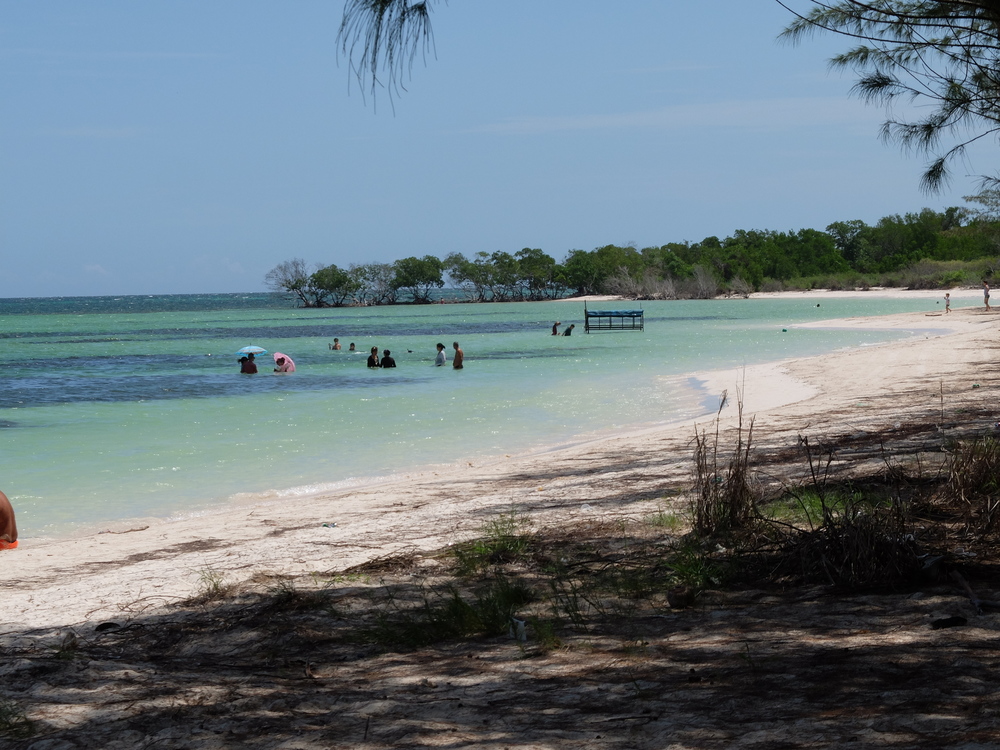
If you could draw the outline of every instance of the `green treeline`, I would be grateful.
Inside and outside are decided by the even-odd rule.
[[[571,250],[561,263],[540,249],[525,248],[512,254],[502,251],[464,255],[409,257],[390,263],[355,264],[343,269],[334,265],[311,267],[300,259],[283,262],[269,272],[265,280],[269,288],[289,294],[306,307],[395,304],[401,302],[429,303],[446,284],[462,293],[470,301],[515,301],[552,299],[569,295],[616,294],[635,299],[711,298],[721,294],[747,295],[755,291],[819,288],[920,287],[928,288],[973,285],[993,276],[1000,244],[1000,224],[995,213],[996,196],[969,198],[986,206],[986,211],[957,208],[889,216],[870,226],[859,220],[832,223],[825,230],[803,229],[797,231],[739,230],[727,238],[708,237],[700,242],[670,243],[657,247],[605,245],[589,251]]]

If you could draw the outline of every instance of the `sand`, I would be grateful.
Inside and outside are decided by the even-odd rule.
[[[593,440],[582,440],[539,453],[498,457],[401,475],[326,495],[227,508],[193,518],[134,521],[101,533],[43,542],[23,541],[19,549],[1,554],[3,614],[0,648],[25,650],[69,633],[86,634],[103,621],[121,623],[171,612],[171,607],[200,593],[210,580],[239,584],[285,576],[326,576],[396,552],[428,553],[477,535],[485,521],[513,508],[542,528],[638,517],[665,506],[665,487],[683,487],[690,477],[691,440],[697,425],[689,421]],[[709,394],[729,394],[721,415],[723,428],[751,417],[764,446],[794,447],[803,434],[820,440],[905,429],[941,411],[942,422],[958,420],[965,428],[988,431],[996,417],[956,408],[970,398],[996,402],[995,353],[1000,346],[1000,314],[967,305],[945,315],[912,314],[827,321],[819,325],[920,330],[913,338],[894,343],[728,371],[696,373]],[[337,707],[351,717],[354,740],[339,745],[315,727],[290,729],[257,743],[221,731],[198,743],[168,731],[149,747],[376,747],[437,745],[507,747],[770,747],[782,736],[783,746],[881,746],[871,733],[879,717],[836,728],[835,737],[812,725],[808,742],[788,728],[745,742],[746,733],[764,732],[767,721],[747,718],[738,740],[707,720],[684,740],[675,724],[637,734],[623,714],[650,717],[619,699],[618,686],[593,705],[607,705],[610,719],[588,716],[583,734],[561,724],[550,732],[524,727],[495,736],[483,728],[494,715],[476,686],[497,679],[499,645],[483,650],[484,664],[470,672],[463,652],[463,688],[450,688],[446,700],[480,702],[464,713],[440,715],[419,696],[435,693],[443,666],[382,658],[343,673],[323,691],[356,690],[358,703]],[[765,629],[759,596],[721,606],[735,618],[729,626],[707,603],[678,636],[692,649],[741,648],[742,639],[771,654],[775,641],[791,637],[770,619]],[[845,638],[828,648],[870,650],[883,643],[899,612],[912,619],[946,611],[961,596],[917,602],[865,599],[850,627],[841,620],[830,626]],[[629,682],[619,675],[602,679],[576,650],[571,658],[512,667],[529,703],[546,694],[540,680],[571,681],[589,691]],[[422,728],[376,738],[362,718],[378,714],[375,692],[401,690],[401,684],[426,714]],[[67,744],[50,747],[94,747],[101,731],[73,700],[52,698],[46,725]],[[460,715],[462,728],[433,728]],[[979,291],[954,292],[953,300],[978,298]],[[308,711],[324,715],[333,708],[322,701]],[[648,664],[637,670],[635,680],[651,679]],[[457,656],[444,649],[434,657],[443,663]],[[831,615],[816,608],[810,616],[825,622]],[[791,607],[790,600],[767,600],[775,607]],[[698,421],[705,429],[716,416],[710,413]],[[142,714],[132,704],[122,717]],[[697,709],[717,714],[715,704]],[[993,726],[993,715],[976,721]],[[976,683],[981,694],[994,690]]]

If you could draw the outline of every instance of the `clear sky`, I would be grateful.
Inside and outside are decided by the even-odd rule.
[[[962,196],[976,192],[976,179],[959,174],[945,193],[926,197],[917,186],[924,162],[878,140],[883,111],[850,97],[852,77],[828,71],[827,59],[850,42],[828,35],[793,47],[775,40],[790,15],[772,0],[453,0],[433,6],[434,55],[416,65],[402,97],[364,98],[334,46],[343,6],[339,0],[31,0],[0,0],[0,297],[256,291],[273,265],[291,258],[344,266],[416,255],[540,248],[561,261],[569,250],[635,242],[638,247],[729,235],[738,229],[823,229],[832,221],[860,219],[872,224],[885,215],[963,204]],[[988,149],[966,171],[990,172]]]

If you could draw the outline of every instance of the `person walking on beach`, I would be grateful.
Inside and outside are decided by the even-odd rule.
[[[945,310],[945,314],[950,313],[950,293],[946,293],[945,296],[945,301],[946,305]]]
[[[379,363],[378,350],[377,346],[373,346],[371,350],[370,356],[368,357],[367,364],[367,368],[377,368],[381,365]]]
[[[437,352],[435,359],[434,366],[441,366],[445,365],[447,361],[445,351],[445,346],[441,343],[436,344]]]
[[[455,355],[453,361],[453,369],[463,369],[464,352],[460,347],[457,341],[453,343],[453,347],[455,351]]]
[[[572,335],[572,331],[575,327],[575,324],[571,324],[563,333],[562,335],[567,337]]]
[[[982,283],[983,283],[984,297],[984,302],[986,311],[989,312],[991,309],[989,301],[990,295],[990,289],[989,285],[985,279]]]
[[[18,545],[18,535],[13,507],[5,494],[0,490],[0,550],[7,549],[15,549]]]
[[[340,343],[339,342],[339,338],[334,338],[333,342],[330,346],[330,349],[338,351],[342,348]]]
[[[396,366],[395,360],[390,356],[390,350],[385,349],[381,360],[379,366],[383,368],[395,368]]]
[[[558,326],[562,324],[560,323],[562,322],[556,321],[552,327],[552,336],[558,336],[559,334],[558,330]]]

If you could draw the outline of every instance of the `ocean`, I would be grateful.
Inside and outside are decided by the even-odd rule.
[[[824,300],[794,299],[589,303],[590,308],[644,308],[645,331],[583,333],[583,302],[461,304],[301,310],[276,295],[260,294],[0,299],[0,334],[6,354],[0,366],[0,487],[14,502],[21,538],[63,536],[132,519],[193,514],[236,503],[273,499],[282,502],[422,467],[544,449],[580,439],[692,418],[715,408],[717,395],[704,393],[688,376],[694,371],[741,366],[891,341],[909,332],[798,328],[794,324],[833,318],[926,310],[934,301],[872,297]],[[290,355],[298,367],[294,374],[274,374],[271,354],[259,355],[260,374],[240,375],[236,351],[247,344]],[[442,342],[451,360],[453,341],[459,341],[467,357],[464,370],[434,367],[435,343]],[[364,363],[371,346],[391,349],[397,368],[370,371]],[[578,326],[571,337],[549,335],[554,321]],[[344,344],[341,352],[328,348],[336,336]]]

